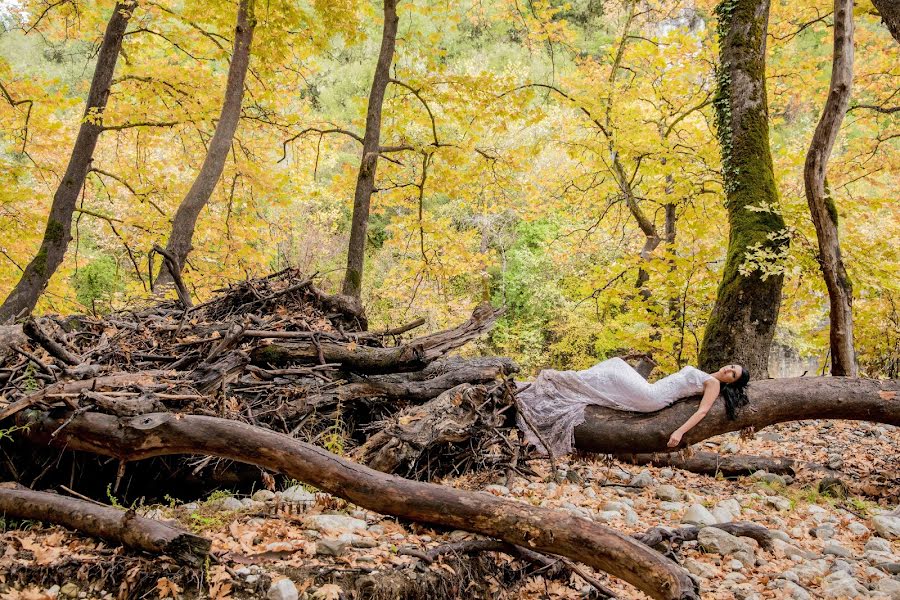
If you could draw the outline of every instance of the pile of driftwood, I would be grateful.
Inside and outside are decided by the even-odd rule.
[[[7,361],[0,369],[0,421],[29,408],[66,408],[78,414],[90,411],[123,417],[165,411],[225,418],[269,429],[314,444],[353,453],[363,464],[425,480],[478,469],[520,469],[519,445],[508,410],[515,402],[506,378],[518,369],[510,359],[445,357],[450,352],[482,335],[501,313],[487,305],[479,306],[467,322],[448,330],[409,340],[410,332],[424,324],[421,319],[391,330],[369,332],[365,318],[343,297],[327,295],[293,269],[267,277],[234,284],[204,304],[188,307],[177,301],[100,318],[79,317],[29,319],[24,323],[17,343],[8,343]],[[203,476],[203,463],[190,471],[194,478]],[[21,473],[11,472],[13,479],[22,480]]]

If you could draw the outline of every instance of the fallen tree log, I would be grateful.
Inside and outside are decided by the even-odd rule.
[[[450,351],[462,346],[478,337],[490,328],[503,311],[485,303],[478,306],[469,320],[454,328],[421,337],[399,346],[386,348],[361,345],[354,342],[344,343],[329,341],[302,341],[274,343],[254,348],[250,353],[252,365],[281,367],[296,363],[336,363],[348,370],[369,373],[383,373],[418,370]]]
[[[633,534],[634,538],[651,547],[655,547],[664,542],[680,544],[684,542],[697,540],[702,527],[690,526],[677,529],[671,529],[659,527],[653,527],[646,532]],[[769,549],[772,545],[773,536],[770,530],[763,526],[747,522],[731,522],[716,524],[711,526],[724,531],[738,537],[747,537],[752,538],[758,542],[762,548]]]
[[[211,541],[207,539],[163,522],[139,516],[134,512],[49,493],[39,492],[20,487],[12,488],[0,487],[0,513],[9,518],[33,520],[60,525],[136,550],[157,554],[166,554],[177,560],[197,566],[204,564],[210,550]]]
[[[465,491],[434,484],[417,482],[378,472],[282,434],[240,423],[213,417],[157,413],[122,419],[104,414],[57,411],[53,413],[32,412],[29,420],[20,415],[20,424],[29,426],[22,434],[33,443],[97,453],[126,461],[173,454],[207,454],[261,466],[307,483],[373,511],[435,525],[453,527],[493,537],[539,551],[562,555],[623,579],[654,598],[680,600],[699,598],[687,573],[674,562],[642,544],[604,526],[570,514],[497,497],[486,493]]]
[[[661,453],[627,454],[616,456],[619,460],[636,465],[650,465],[658,467],[671,467],[699,474],[714,476],[720,474],[725,477],[735,477],[749,475],[761,470],[776,474],[785,474],[793,476],[799,466],[796,460],[780,457],[769,457],[749,455],[724,455],[713,452],[696,452],[691,455],[683,455],[679,453]]]
[[[575,428],[575,447],[582,451],[613,454],[634,453],[673,452],[716,435],[751,427],[758,430],[775,423],[811,419],[839,419],[868,421],[900,426],[900,380],[879,380],[837,377],[809,377],[776,379],[752,382],[748,387],[749,405],[739,410],[735,420],[728,419],[723,401],[716,401],[704,419],[684,436],[677,448],[667,448],[668,437],[697,411],[700,399],[695,397],[680,401],[660,411],[649,413],[635,413],[594,406],[587,406],[584,423]]]

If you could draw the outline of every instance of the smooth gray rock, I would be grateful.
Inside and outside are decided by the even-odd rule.
[[[857,521],[852,521],[847,527],[848,531],[855,536],[860,537],[864,536],[870,533],[870,529],[863,524]]]
[[[891,543],[886,539],[879,537],[871,537],[866,543],[864,547],[865,551],[876,551],[890,553],[893,551]]]
[[[704,526],[713,525],[717,523],[716,517],[706,508],[700,504],[692,504],[687,510],[682,518],[682,523],[700,526]]]
[[[853,553],[851,550],[835,542],[829,542],[824,545],[823,550],[824,554],[831,555],[844,558],[851,557]]]
[[[900,516],[888,515],[887,514],[874,516],[871,520],[873,528],[881,537],[891,540],[900,538]]]
[[[260,502],[267,502],[273,500],[275,497],[275,493],[269,490],[262,489],[255,492],[251,497],[253,501]]]
[[[811,600],[811,596],[803,587],[796,583],[790,581],[786,581],[782,589],[786,594],[786,598],[794,600]]]
[[[876,590],[889,596],[893,600],[900,600],[900,580],[889,578],[885,578],[878,581],[875,587]]]
[[[781,496],[766,496],[766,503],[774,507],[780,511],[786,511],[792,509],[792,504],[790,500]]]
[[[266,596],[268,600],[298,600],[299,594],[295,584],[289,579],[281,579],[270,586]]]
[[[618,519],[622,518],[622,514],[617,511],[601,511],[596,514],[595,520],[604,523],[608,523]]]
[[[632,477],[628,484],[633,487],[637,487],[642,488],[649,487],[655,484],[655,481],[649,471],[645,469],[633,477]]]
[[[722,507],[717,506],[712,509],[711,513],[716,519],[718,523],[728,523],[734,520],[734,515],[728,510]]]
[[[510,494],[508,487],[496,484],[492,484],[485,487],[484,491],[495,495],[502,496],[507,496]]]
[[[332,538],[325,538],[316,542],[316,554],[319,555],[333,556],[337,557],[345,554],[350,546],[350,542],[346,539]]]
[[[821,587],[824,598],[840,598],[842,599],[855,598],[868,595],[865,587],[849,574],[843,571],[838,571],[827,576],[822,580]]]
[[[307,527],[318,531],[331,531],[341,533],[351,533],[355,531],[365,530],[367,527],[366,521],[343,515],[313,515],[305,518]]]
[[[241,510],[245,508],[245,506],[241,501],[236,498],[232,497],[226,497],[215,503],[216,507],[222,510],[233,511]]]
[[[683,511],[685,507],[684,503],[680,502],[662,501],[659,505],[659,509],[669,512],[678,512]]]
[[[711,578],[716,576],[718,572],[713,566],[707,564],[692,558],[686,558],[683,563],[683,565],[688,572],[700,577],[707,578]]]
[[[313,504],[316,502],[316,498],[314,494],[308,491],[299,485],[295,485],[288,488],[281,493],[281,498],[284,502],[306,504]]]
[[[740,552],[747,552],[753,555],[753,548],[747,543],[740,538],[722,530],[714,527],[705,527],[698,533],[698,541],[700,546],[704,551],[716,553],[722,555],[728,555]]]
[[[835,535],[836,531],[833,525],[829,524],[823,524],[813,530],[813,534],[817,539],[828,540],[832,539]]]
[[[683,499],[684,495],[682,492],[672,485],[660,485],[655,491],[655,497],[658,499],[671,502],[678,502]]]
[[[797,573],[800,583],[808,584],[819,578],[825,576],[829,571],[829,563],[824,559],[817,559],[813,560],[809,560],[799,565],[795,566],[793,570]]]

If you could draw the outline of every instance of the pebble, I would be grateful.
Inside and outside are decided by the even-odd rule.
[[[786,581],[784,587],[782,588],[787,595],[787,598],[795,600],[811,600],[810,594],[801,586],[797,583]]]
[[[707,578],[711,578],[716,576],[718,572],[714,567],[705,563],[692,558],[686,558],[683,563],[684,567],[688,572],[700,577]]]
[[[601,511],[597,513],[597,514],[595,519],[600,522],[607,523],[611,522],[618,519],[622,518],[622,514],[617,511]]]
[[[729,568],[733,571],[739,571],[743,569],[745,565],[740,561],[735,559],[731,559],[728,563]]]
[[[863,524],[857,521],[852,521],[847,527],[848,531],[855,536],[860,537],[870,534],[870,529]]]
[[[829,540],[834,537],[836,533],[835,529],[832,525],[828,524],[824,524],[816,528],[812,532],[813,536],[819,539],[825,540]]]
[[[346,553],[350,545],[348,540],[337,538],[325,538],[316,542],[316,555],[336,556],[335,557],[341,556]]]
[[[298,600],[299,594],[295,584],[289,579],[281,579],[270,586],[266,596],[268,600]]]
[[[795,566],[794,570],[798,576],[800,582],[807,584],[825,575],[829,572],[829,563],[824,559],[809,560],[799,565]]]
[[[785,486],[786,482],[785,478],[779,475],[770,473],[766,471],[760,470],[753,473],[752,478],[756,480],[765,482],[771,485],[776,485]]]
[[[678,512],[683,511],[685,507],[684,503],[680,502],[664,501],[659,503],[659,509],[664,511],[671,512]]]
[[[734,515],[728,510],[722,507],[717,506],[712,509],[711,513],[716,519],[717,523],[726,523],[730,522],[734,520]]]
[[[492,484],[485,487],[483,491],[499,496],[508,496],[510,492],[508,488],[505,486],[494,484]]]
[[[781,496],[766,496],[766,503],[774,507],[780,511],[786,511],[792,509],[792,504],[790,500]]]
[[[887,594],[892,600],[900,600],[900,580],[889,578],[883,578],[875,585],[875,589],[880,592]]]
[[[78,586],[73,583],[69,582],[61,586],[59,593],[64,596],[69,597],[77,597],[79,591]]]
[[[217,502],[216,505],[220,510],[235,511],[245,509],[245,505],[241,501],[236,498],[232,497],[226,497]]]
[[[187,503],[183,505],[182,506],[183,509],[187,511],[194,511],[199,509],[199,504],[195,502],[190,502],[192,503]]]
[[[871,537],[866,543],[864,547],[865,551],[876,551],[890,553],[892,552],[892,546],[889,540],[879,537]]]
[[[660,479],[667,480],[672,479],[675,473],[672,469],[667,467],[660,470],[658,474],[659,474]]]
[[[682,518],[682,523],[701,526],[713,525],[717,523],[716,517],[705,507],[700,504],[692,504],[687,510]]]

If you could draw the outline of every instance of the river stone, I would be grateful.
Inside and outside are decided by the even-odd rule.
[[[289,579],[282,579],[273,583],[269,589],[266,596],[268,600],[298,600],[299,594],[295,584]]]
[[[613,511],[622,512],[628,509],[628,505],[623,502],[615,501],[605,501],[600,507],[602,511]]]
[[[257,491],[252,495],[251,500],[258,502],[265,502],[273,500],[275,496],[274,492],[264,489],[262,489]]]
[[[712,566],[692,558],[686,558],[683,563],[684,567],[691,573],[697,576],[705,578],[711,578],[716,576],[718,571]]]
[[[739,502],[733,498],[720,501],[715,505],[715,508],[720,508],[726,510],[732,514],[735,518],[741,515],[742,510]]]
[[[341,556],[346,553],[350,545],[350,541],[343,539],[329,538],[325,538],[316,542],[316,555],[336,556],[335,557]]]
[[[692,504],[687,510],[682,519],[682,523],[700,526],[706,526],[713,525],[717,523],[716,517],[706,508],[700,504]]]
[[[660,485],[655,492],[655,497],[660,500],[672,502],[679,502],[683,497],[683,493],[672,485]]]
[[[852,551],[849,549],[835,542],[830,542],[825,544],[823,550],[824,554],[836,556],[846,558],[852,556]]]
[[[483,491],[499,496],[506,496],[510,494],[509,489],[505,486],[496,484],[492,484],[485,487]]]
[[[711,513],[716,519],[718,523],[726,523],[730,522],[734,520],[734,515],[728,510],[722,507],[718,506],[712,509]]]
[[[365,521],[344,515],[314,515],[306,517],[305,521],[308,528],[320,531],[331,531],[341,533],[349,533],[366,529],[367,525]]]
[[[864,549],[867,551],[876,551],[890,553],[893,551],[890,541],[880,537],[871,537],[866,543]]]
[[[884,578],[879,580],[875,587],[876,590],[889,596],[893,600],[900,600],[900,580],[889,578]]]
[[[603,523],[608,523],[613,521],[622,517],[621,513],[617,511],[599,511],[596,516],[596,520]]]
[[[733,554],[737,552],[747,552],[753,555],[753,548],[740,538],[722,530],[714,527],[705,527],[698,533],[698,542],[702,549],[708,552],[713,552],[722,555],[726,555]]]
[[[679,502],[664,501],[659,503],[659,509],[668,512],[679,512],[683,510],[685,506],[683,502]]]
[[[316,500],[315,495],[311,493],[299,485],[295,485],[288,488],[282,492],[281,499],[285,502],[291,503],[314,504]]]
[[[773,485],[785,486],[786,482],[785,478],[779,475],[770,473],[763,470],[759,470],[753,473],[752,478]]]
[[[232,497],[225,497],[215,504],[219,509],[223,510],[232,511],[241,510],[245,508],[245,506],[241,501],[236,498]]]
[[[645,469],[630,479],[629,486],[643,488],[652,486],[655,482],[649,471]]]
[[[835,536],[836,531],[833,525],[829,524],[824,524],[812,530],[813,535],[818,539],[829,540]]]
[[[799,565],[795,566],[793,570],[796,572],[800,581],[807,584],[827,574],[829,570],[829,563],[824,559],[817,559],[813,560],[809,560]]]
[[[843,571],[838,571],[827,576],[822,580],[821,587],[824,598],[842,598],[840,599],[855,598],[868,595],[867,589],[849,574]]]
[[[776,555],[782,555],[793,560],[797,560],[813,558],[815,555],[799,548],[780,539],[772,539],[772,547]]]
[[[900,516],[888,515],[877,515],[871,519],[872,525],[875,531],[882,537],[890,540],[900,538]]]
[[[852,521],[847,527],[848,531],[852,534],[857,537],[861,537],[866,535],[870,533],[870,529],[863,524],[857,521]]]
[[[785,581],[784,585],[782,588],[786,595],[786,598],[794,600],[810,600],[811,596],[803,587],[796,583],[789,581]]]
[[[766,502],[780,511],[784,511],[792,509],[792,504],[790,500],[781,496],[775,496],[768,496],[765,498]]]

